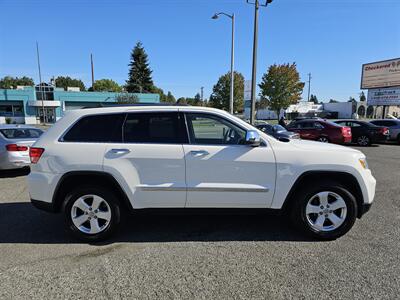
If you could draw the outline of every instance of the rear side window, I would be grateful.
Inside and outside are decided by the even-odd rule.
[[[3,136],[8,139],[26,139],[33,138],[35,139],[40,137],[43,133],[43,131],[39,129],[27,128],[11,128],[9,129],[1,129],[0,131]]]
[[[184,126],[183,119],[177,112],[162,112],[158,113],[129,113],[124,125],[123,136],[125,143],[151,143],[176,144],[187,143],[187,137]]]
[[[86,116],[81,119],[67,132],[63,138],[63,141],[70,142],[90,142],[94,143],[97,142],[101,143],[108,142],[116,142],[114,143],[122,142],[122,125],[125,118],[126,114],[105,114],[103,115],[98,115]]]

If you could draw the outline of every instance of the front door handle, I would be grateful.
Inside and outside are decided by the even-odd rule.
[[[111,152],[115,154],[125,154],[130,152],[130,150],[128,149],[111,149]]]
[[[195,157],[200,157],[204,156],[209,155],[209,152],[205,150],[192,150],[194,151],[190,151],[191,155]]]

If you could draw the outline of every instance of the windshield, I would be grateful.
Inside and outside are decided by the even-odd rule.
[[[35,138],[39,138],[43,133],[43,131],[39,129],[31,128],[12,128],[8,129],[0,129],[0,131],[5,138],[10,139],[22,139]]]
[[[275,132],[283,132],[287,130],[282,126],[280,125],[274,125],[273,127]]]

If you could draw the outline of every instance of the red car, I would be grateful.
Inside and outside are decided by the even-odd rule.
[[[323,142],[328,142],[338,144],[346,144],[351,143],[352,139],[351,127],[341,126],[332,122],[320,119],[305,119],[303,120],[295,121],[290,123],[287,127],[287,129],[294,132],[299,133],[302,139],[313,140]]]

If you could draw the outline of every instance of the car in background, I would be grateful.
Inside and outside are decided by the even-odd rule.
[[[42,130],[34,127],[22,125],[0,125],[0,170],[15,169],[24,167],[29,166],[30,162],[29,151],[30,146],[43,134]]]
[[[389,128],[375,125],[368,122],[350,119],[345,119],[343,120],[338,120],[333,122],[342,126],[346,126],[351,128],[352,136],[352,142],[357,144],[361,146],[368,146],[375,143],[383,142],[387,140],[389,136]]]
[[[277,124],[273,125],[266,123],[267,124],[262,124],[256,125],[256,129],[257,128],[265,133],[278,139],[299,139],[301,136],[297,133],[288,131],[282,126]]]
[[[389,140],[396,141],[397,141],[398,144],[400,144],[400,120],[396,119],[385,119],[381,120],[374,120],[369,123],[379,126],[384,126],[389,128]]]
[[[351,129],[348,127],[344,127],[332,122],[320,119],[305,119],[291,122],[287,127],[287,130],[300,134],[300,138],[303,139],[318,141],[326,143],[345,144],[351,143],[352,139]]]

